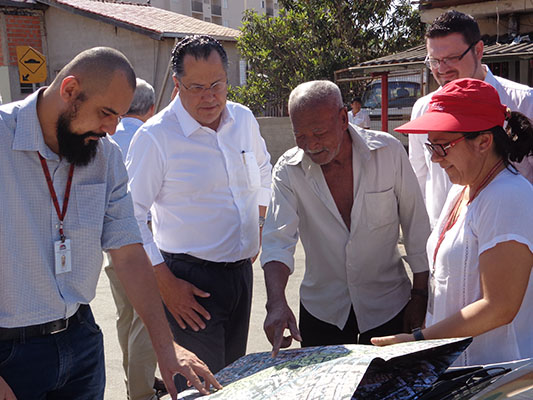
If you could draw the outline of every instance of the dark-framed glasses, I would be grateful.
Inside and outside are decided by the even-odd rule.
[[[448,66],[453,66],[457,64],[473,47],[473,46],[477,44],[477,41],[471,44],[461,55],[457,56],[453,56],[447,57],[440,59],[434,58],[430,58],[428,54],[424,61],[425,65],[430,69],[439,67],[441,63]]]
[[[426,147],[432,155],[435,154],[439,156],[440,157],[446,157],[447,155],[447,150],[448,150],[453,147],[457,144],[462,141],[466,138],[466,135],[464,135],[459,138],[455,140],[448,143],[442,144],[434,144],[427,142],[425,144]]]
[[[202,85],[192,84],[190,86],[186,86],[180,79],[179,81],[182,87],[183,87],[193,95],[197,96],[201,95],[205,91],[210,91],[215,94],[221,93],[225,91],[227,87],[227,81],[219,81],[215,82],[208,87]]]

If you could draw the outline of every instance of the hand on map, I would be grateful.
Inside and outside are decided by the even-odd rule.
[[[9,386],[1,376],[0,379],[0,400],[16,400],[16,398],[14,394]]]
[[[273,345],[272,353],[272,357],[276,356],[281,348],[288,348],[292,343],[293,339],[301,342],[301,337],[294,314],[286,302],[281,302],[281,301],[274,305],[267,305],[267,315],[264,324],[264,330],[269,341]],[[285,329],[289,329],[291,335],[284,336]]]
[[[384,346],[392,344],[414,341],[415,340],[412,334],[411,334],[401,333],[403,334],[399,334],[390,336],[377,337],[371,338],[371,342],[373,345],[380,346]]]
[[[205,329],[206,325],[203,319],[210,320],[210,315],[208,311],[196,301],[195,296],[206,298],[210,296],[210,294],[201,290],[192,284],[184,280],[175,277],[166,265],[158,265],[155,269],[157,282],[162,299],[164,303],[176,320],[179,326],[184,330],[188,324],[194,331]]]
[[[173,400],[177,399],[177,391],[174,384],[173,377],[178,372],[187,379],[189,385],[193,386],[202,394],[206,395],[210,393],[210,387],[217,389],[222,389],[222,387],[212,374],[206,364],[202,361],[193,353],[174,343],[174,352],[163,352],[163,358],[159,357],[158,360],[159,367],[166,387]],[[203,382],[199,379],[203,377]]]

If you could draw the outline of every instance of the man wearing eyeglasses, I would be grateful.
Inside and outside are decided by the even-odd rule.
[[[494,76],[488,67],[480,62],[483,56],[483,44],[478,24],[472,17],[457,11],[448,11],[435,19],[426,32],[426,45],[427,49],[426,66],[430,68],[436,81],[442,86],[451,81],[461,78],[472,78],[483,80],[491,85],[498,91],[501,101],[514,111],[519,111],[529,117],[533,117],[533,89],[509,80]],[[428,142],[427,135],[409,135],[409,157],[425,198],[425,201],[432,228],[435,225],[443,207],[451,182],[442,168],[431,162],[431,154],[424,144]],[[430,100],[434,93],[430,93],[417,101],[413,107],[411,119],[415,119],[426,112]],[[516,165],[517,169],[531,182],[533,182],[533,158],[527,156],[522,162]]]
[[[239,104],[227,101],[227,56],[221,44],[210,36],[189,36],[176,44],[172,56],[173,78],[179,94],[169,105],[140,128],[134,137],[126,160],[134,206],[146,250],[151,259],[174,339],[187,349],[193,349],[216,372],[246,353],[252,290],[252,262],[258,253],[262,223],[270,197],[271,171],[270,157],[260,133],[258,124],[250,110]],[[153,237],[145,222],[149,208],[152,212]]]

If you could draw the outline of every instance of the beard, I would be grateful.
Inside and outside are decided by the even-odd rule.
[[[57,123],[57,137],[59,148],[59,154],[64,157],[68,162],[77,166],[86,166],[93,160],[97,152],[98,140],[85,140],[90,137],[105,137],[106,133],[87,132],[83,134],[77,134],[71,131],[71,122],[75,116],[74,110],[73,110],[62,113],[59,117]]]

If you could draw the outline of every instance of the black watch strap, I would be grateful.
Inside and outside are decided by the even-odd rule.
[[[425,338],[420,327],[419,327],[412,330],[412,333],[414,337],[415,341],[424,340],[425,340]]]

